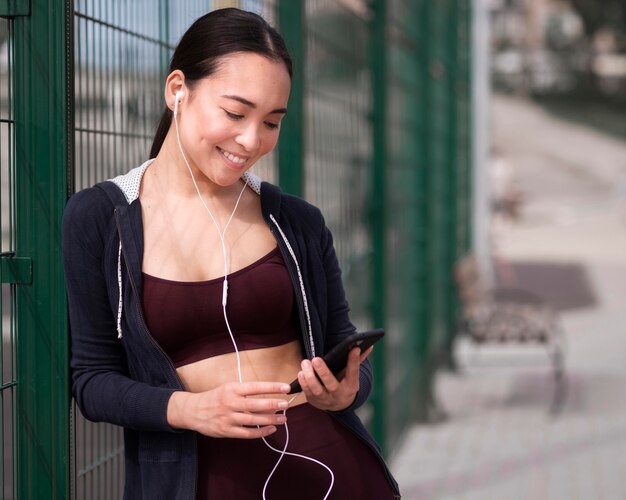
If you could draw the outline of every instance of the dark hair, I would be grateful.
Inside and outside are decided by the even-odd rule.
[[[284,62],[290,77],[292,76],[292,61],[282,36],[260,16],[254,13],[234,8],[226,8],[213,11],[197,19],[183,35],[171,59],[169,71],[180,70],[185,76],[185,83],[191,90],[200,80],[209,76],[217,70],[221,58],[233,53],[250,52],[261,55],[273,60]],[[158,126],[150,152],[150,158],[155,157],[161,148],[170,127],[172,119],[172,111],[166,107]]]

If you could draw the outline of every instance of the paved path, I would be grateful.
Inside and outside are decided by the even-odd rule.
[[[626,296],[626,219],[619,184],[626,181],[626,144],[581,127],[565,123],[522,101],[499,97],[493,104],[494,141],[513,163],[518,178],[528,197],[521,221],[498,234],[498,252],[508,260],[577,265],[583,270],[594,301],[585,307],[564,310],[562,315],[568,342],[567,354],[568,394],[561,413],[554,417],[548,412],[553,387],[548,366],[540,350],[477,353],[471,345],[459,341],[457,355],[464,368],[460,374],[439,374],[436,390],[449,418],[437,425],[415,425],[391,461],[406,500],[444,499],[449,500],[571,500],[626,500]],[[536,359],[537,366],[485,368],[485,361],[521,360]]]

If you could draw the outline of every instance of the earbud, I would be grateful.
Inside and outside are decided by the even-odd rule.
[[[175,101],[173,113],[173,117],[176,118],[177,116],[179,102],[181,102],[184,95],[184,93],[182,90],[178,90],[175,96]]]

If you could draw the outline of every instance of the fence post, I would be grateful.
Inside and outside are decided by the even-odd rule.
[[[372,123],[373,145],[371,172],[371,192],[368,197],[372,239],[372,287],[371,292],[372,324],[378,327],[385,327],[386,315],[386,268],[385,264],[386,190],[385,166],[387,158],[387,101],[386,97],[387,87],[386,26],[387,20],[385,0],[373,0],[371,6],[373,13],[370,29],[370,61],[372,84]],[[374,408],[372,427],[372,434],[386,452],[386,421],[385,388],[386,380],[385,360],[386,354],[384,342],[374,349],[373,354],[374,377],[376,382],[370,399]]]
[[[454,275],[454,268],[459,255],[457,239],[457,233],[461,222],[458,216],[458,207],[463,202],[459,198],[459,149],[458,136],[459,108],[464,98],[460,91],[459,80],[459,6],[457,0],[449,0],[446,18],[450,27],[447,33],[446,48],[446,62],[448,70],[447,89],[449,105],[448,112],[449,135],[446,149],[448,153],[446,169],[447,184],[446,189],[446,246],[446,272],[445,279],[446,307],[445,315],[446,325],[442,349],[439,355],[446,364],[452,366],[452,354],[453,342],[456,331],[456,291]]]
[[[462,155],[460,163],[460,197],[464,202],[460,208],[459,217],[462,222],[462,229],[458,235],[458,247],[461,253],[467,252],[472,245],[472,235],[471,226],[473,217],[472,210],[473,205],[471,175],[473,168],[472,160],[473,156],[471,136],[472,130],[472,84],[471,79],[472,57],[472,39],[471,35],[472,19],[472,0],[462,0],[459,4],[459,32],[458,36],[459,66],[459,84],[462,88],[465,101],[460,113],[458,127],[459,149]]]
[[[293,63],[293,76],[287,114],[283,118],[278,149],[278,171],[279,183],[284,191],[300,196],[304,195],[304,150],[305,144],[304,111],[305,47],[306,38],[304,16],[304,2],[291,0],[279,0],[278,9],[278,22],[281,33],[288,47]]]
[[[72,162],[73,110],[72,101],[73,1],[30,0],[30,16],[15,18],[15,81],[16,219],[16,256],[30,258],[33,262],[32,285],[18,285],[17,300],[18,315],[17,328],[17,490],[19,499],[70,499],[70,412],[67,315],[60,242],[62,214],[68,191],[68,169]]]

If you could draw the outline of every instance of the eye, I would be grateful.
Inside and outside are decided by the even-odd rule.
[[[240,120],[245,116],[233,113],[232,113],[223,108],[222,108],[225,113],[227,116],[229,118],[233,120]]]
[[[278,123],[266,122],[265,123],[265,124],[269,129],[274,130],[278,129],[279,128],[279,124]]]

